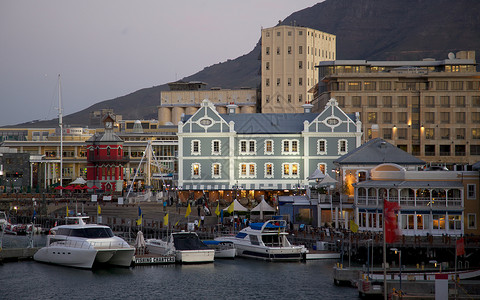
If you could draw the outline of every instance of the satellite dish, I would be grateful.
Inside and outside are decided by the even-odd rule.
[[[452,52],[451,51],[448,55],[448,59],[453,60],[451,59],[455,59],[455,54]]]

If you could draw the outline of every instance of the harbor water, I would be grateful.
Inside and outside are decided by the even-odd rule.
[[[233,260],[217,260],[213,263],[207,264],[180,265],[176,264],[164,265],[137,266],[129,268],[117,268],[113,267],[85,270],[40,263],[33,261],[7,262],[0,266],[0,291],[1,299],[132,299],[265,299],[271,298],[280,299],[346,299],[357,298],[358,292],[353,288],[334,286],[332,277],[334,261],[310,261],[299,263],[272,263],[247,259],[237,258]],[[4,240],[4,247],[16,240],[16,246],[25,242],[17,237]]]

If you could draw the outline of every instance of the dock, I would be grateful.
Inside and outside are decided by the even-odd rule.
[[[5,249],[5,248],[0,249],[0,262],[9,262],[25,260],[29,260],[33,259],[33,255],[41,248],[39,247],[34,247],[32,248],[9,248]]]

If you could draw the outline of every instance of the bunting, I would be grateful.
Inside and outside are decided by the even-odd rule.
[[[164,226],[168,226],[169,218],[169,214],[168,213],[164,216],[163,223],[164,221]]]
[[[187,207],[186,214],[185,213],[185,218],[186,218],[190,215],[191,211],[191,209],[190,202]]]
[[[385,199],[384,200],[384,209],[385,231],[385,242],[388,243],[393,243],[397,240],[398,232],[398,226],[396,217],[396,213],[400,208],[399,204],[394,202],[390,202]]]
[[[219,202],[218,200],[217,206],[215,212],[215,213],[218,217],[220,215]]]
[[[100,215],[101,213],[101,209],[100,205],[97,204],[97,214]]]

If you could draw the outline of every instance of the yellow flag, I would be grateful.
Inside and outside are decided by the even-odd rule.
[[[231,214],[233,213],[234,209],[234,200],[229,207],[228,206],[227,212]]]
[[[101,209],[100,205],[97,204],[97,214],[100,215],[101,213]]]
[[[169,218],[169,214],[167,213],[164,217],[164,221],[163,221],[165,226],[168,226]]]
[[[185,217],[188,217],[189,216],[191,212],[191,208],[190,203],[189,203],[187,208]]]
[[[139,216],[139,217],[136,222],[137,225],[141,225],[142,223],[142,216]]]
[[[349,224],[350,226],[351,231],[355,233],[358,232],[359,226],[353,221],[355,220],[350,220]]]
[[[215,213],[218,217],[220,214],[219,206],[219,202],[218,201],[217,206],[215,212]]]
[[[175,224],[175,226],[177,226],[180,220],[178,220]]]
[[[68,205],[66,207],[66,216],[68,217],[69,216],[69,212]]]

